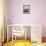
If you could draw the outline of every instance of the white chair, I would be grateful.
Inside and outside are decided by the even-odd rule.
[[[19,25],[14,25],[13,29],[12,30],[12,43],[13,41],[13,36],[15,36],[15,40],[16,40],[16,36],[23,36],[25,31],[24,32],[23,26]]]

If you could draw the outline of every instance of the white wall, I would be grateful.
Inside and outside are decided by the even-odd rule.
[[[7,9],[7,16],[9,16],[7,17],[9,19],[8,17],[12,18],[11,20],[12,20],[12,23],[14,23],[14,24],[39,24],[42,25],[43,28],[42,29],[43,30],[43,37],[46,36],[46,33],[45,32],[46,32],[46,0],[7,0],[7,7],[8,9]],[[30,7],[31,14],[27,14],[25,15],[23,14],[23,5],[32,5]],[[12,24],[10,23],[10,20],[8,20],[8,24]],[[12,18],[12,17],[14,17]],[[14,20],[13,19],[14,18]]]

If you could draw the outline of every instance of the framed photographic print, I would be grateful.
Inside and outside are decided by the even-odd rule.
[[[23,5],[23,14],[30,14],[30,5]]]

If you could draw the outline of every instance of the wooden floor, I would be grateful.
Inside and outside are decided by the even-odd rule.
[[[46,37],[42,37],[42,42],[46,42]]]
[[[2,46],[31,46],[31,42],[29,41],[20,40],[16,40],[16,41],[11,42],[13,41],[11,41],[7,43],[6,43]]]
[[[26,40],[28,41],[20,40],[16,40],[15,42],[15,39],[12,43],[12,41],[7,42],[9,43],[4,42],[6,43],[2,46],[46,46],[46,37],[42,37],[42,41],[43,43],[38,44],[40,43],[31,43],[31,41]]]

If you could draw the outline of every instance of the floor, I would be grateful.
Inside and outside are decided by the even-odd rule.
[[[16,41],[11,42],[13,41],[11,41],[3,45],[6,46],[31,46],[31,42],[29,41],[20,40],[16,40]]]
[[[46,43],[31,43],[30,41],[18,40],[14,41],[16,40],[12,41],[14,42],[11,41],[7,43],[6,43],[2,46],[46,46]]]

